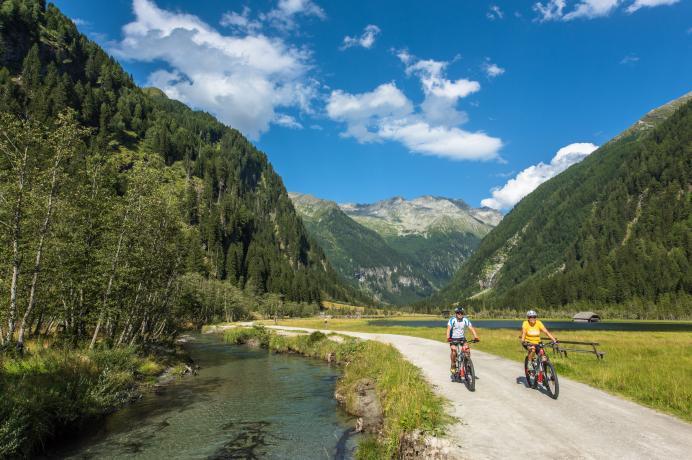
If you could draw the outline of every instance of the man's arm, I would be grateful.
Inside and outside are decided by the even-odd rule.
[[[522,328],[522,332],[520,341],[521,341],[522,345],[524,343],[526,338],[526,334],[527,332],[525,328]]]
[[[475,340],[476,339],[479,340],[478,336],[474,327],[469,325],[469,328],[473,335]]]
[[[446,340],[448,340],[451,336],[450,332],[451,330],[451,323],[449,320],[447,326]]]

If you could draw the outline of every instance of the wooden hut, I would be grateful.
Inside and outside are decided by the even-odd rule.
[[[601,320],[601,317],[597,313],[589,311],[579,312],[573,316],[573,321],[578,322],[597,322]]]

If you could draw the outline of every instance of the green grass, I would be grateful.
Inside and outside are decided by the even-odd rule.
[[[439,434],[452,419],[445,412],[443,399],[435,394],[422,375],[420,370],[402,357],[394,347],[373,341],[365,341],[343,336],[343,341],[337,342],[318,332],[306,335],[288,337],[279,335],[261,327],[243,329],[233,329],[226,332],[224,337],[231,343],[242,343],[252,338],[257,339],[263,346],[278,352],[296,352],[313,358],[326,359],[330,356],[342,365],[343,373],[337,384],[337,392],[345,396],[346,411],[352,410],[355,399],[354,390],[357,382],[365,378],[373,380],[384,412],[384,425],[381,437],[367,439],[359,444],[357,458],[362,459],[392,458],[396,456],[401,436],[405,433],[417,430],[432,434]]]
[[[593,341],[601,343],[599,349],[606,352],[605,359],[601,361],[589,354],[570,354],[567,358],[551,354],[551,359],[556,367],[558,374],[626,398],[654,409],[674,415],[692,423],[692,332],[580,331],[552,331],[560,340],[579,341]],[[326,325],[323,319],[281,321],[280,325],[333,330],[398,334],[426,338],[441,341],[445,340],[445,327],[433,328],[398,326],[393,327],[369,325],[367,320],[329,320]],[[519,330],[476,328],[482,341],[475,348],[519,362],[523,361],[525,353],[519,343]]]
[[[82,425],[116,409],[137,395],[140,384],[152,382],[163,369],[161,358],[149,355],[140,356],[135,348],[87,351],[83,350],[33,347],[34,351],[21,358],[0,354],[0,458],[27,458],[41,451],[47,442],[66,433],[78,430]]]

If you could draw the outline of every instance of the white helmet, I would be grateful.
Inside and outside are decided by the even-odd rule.
[[[536,311],[532,310],[529,310],[527,313],[527,317],[537,317],[537,315]]]

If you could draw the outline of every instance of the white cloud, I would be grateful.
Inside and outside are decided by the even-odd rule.
[[[520,172],[516,177],[509,180],[504,186],[493,189],[491,198],[487,198],[481,201],[481,205],[499,210],[511,208],[523,198],[534,190],[541,184],[565,170],[570,166],[579,162],[599,147],[591,143],[573,143],[562,148],[557,152],[549,164],[541,163],[529,167]]]
[[[633,54],[629,54],[622,58],[622,59],[619,64],[630,64],[638,62],[640,59],[639,57]]]
[[[632,13],[642,8],[647,7],[653,7],[667,5],[671,5],[676,3],[680,0],[636,0],[625,10],[629,13]]]
[[[549,21],[570,21],[576,19],[589,19],[609,16],[614,11],[627,2],[624,0],[582,0],[572,3],[572,9],[566,13],[567,4],[567,0],[547,0],[544,2],[538,2],[534,4],[533,8],[538,14],[537,20],[542,22]],[[653,7],[665,5],[671,5],[679,2],[679,0],[634,0],[626,7],[625,12],[632,13],[644,7]]]
[[[281,126],[292,129],[303,129],[303,125],[297,121],[294,117],[286,114],[277,114],[274,119],[273,122]]]
[[[221,19],[220,25],[236,29],[242,32],[255,32],[261,29],[262,25],[260,21],[250,19],[250,14],[251,10],[246,5],[240,14],[232,11],[224,13]]]
[[[265,14],[260,15],[260,18],[277,28],[285,30],[290,30],[296,28],[295,17],[299,15],[316,17],[322,20],[326,19],[326,14],[323,9],[310,0],[279,0],[277,7],[269,12]]]
[[[433,126],[428,122],[415,118],[409,119],[389,120],[380,126],[379,136],[384,139],[399,141],[414,152],[456,160],[489,160],[497,157],[497,153],[502,146],[501,139],[491,137],[482,132],[468,132],[457,127]]]
[[[338,90],[332,91],[326,108],[328,116],[333,120],[345,122],[348,130],[342,135],[349,137],[353,137],[360,142],[370,142],[378,140],[378,133],[379,127],[384,120],[405,116],[413,112],[413,105],[403,93],[398,89],[394,83],[388,83],[378,86],[374,91],[358,94],[351,94]]]
[[[382,84],[372,91],[358,94],[352,94],[337,90],[331,93],[327,106],[327,114],[333,120],[344,122],[347,126],[343,136],[352,137],[361,142],[395,141],[404,145],[412,152],[458,160],[483,160],[496,159],[503,142],[482,132],[468,132],[458,126],[468,120],[466,113],[457,110],[456,105],[460,99],[480,90],[480,83],[466,79],[450,80],[445,77],[446,62],[430,60],[418,60],[405,51],[400,51],[396,54],[406,66],[406,73],[419,78],[425,99],[416,107],[402,91],[393,83]]]
[[[563,20],[568,21],[580,18],[586,18],[588,19],[607,16],[617,7],[621,0],[583,0],[575,6],[574,10],[564,15]]]
[[[379,27],[371,24],[366,26],[363,32],[360,37],[352,37],[348,36],[344,37],[342,46],[340,49],[344,50],[354,46],[360,46],[364,48],[368,49],[372,47],[375,41],[377,36],[381,31]]]
[[[149,62],[165,62],[172,71],[154,71],[149,78],[149,83],[161,88],[168,96],[213,113],[221,120],[255,139],[278,119],[275,111],[276,107],[295,107],[307,111],[317,91],[315,82],[305,76],[310,68],[308,51],[290,46],[284,40],[259,33],[252,33],[245,27],[247,34],[225,36],[194,15],[170,12],[159,8],[150,0],[133,0],[135,20],[123,27],[123,38],[112,50],[115,55],[125,59]],[[241,18],[249,16],[245,12],[236,16],[224,16],[230,26],[243,27]]]
[[[424,99],[420,106],[427,121],[431,123],[449,126],[465,123],[468,119],[467,113],[456,109],[458,100],[481,90],[478,82],[466,79],[450,80],[444,76],[448,63],[443,61],[427,60],[417,60],[406,53],[401,56],[400,52],[399,57],[406,66],[406,75],[416,75],[420,80],[424,95]]]
[[[80,18],[71,18],[72,22],[77,26],[84,27],[91,25],[92,24],[88,21]]]
[[[495,5],[491,5],[489,8],[487,14],[486,12],[486,17],[491,20],[502,19],[503,19],[504,15],[503,11],[501,10],[499,6]]]
[[[505,73],[505,69],[500,67],[493,63],[488,60],[482,66],[484,71],[488,77],[492,78],[496,77]]]
[[[564,0],[547,0],[545,4],[538,2],[534,4],[533,8],[539,15],[538,21],[539,20],[543,22],[548,21],[557,20],[561,19],[563,15],[563,11],[566,5]]]
[[[623,0],[581,0],[576,3],[571,11],[565,13],[565,9],[567,5],[565,0],[548,0],[544,3],[536,2],[532,8],[538,13],[538,20],[542,22],[549,21],[568,21],[580,18],[584,18],[588,19],[606,16],[616,9]]]

